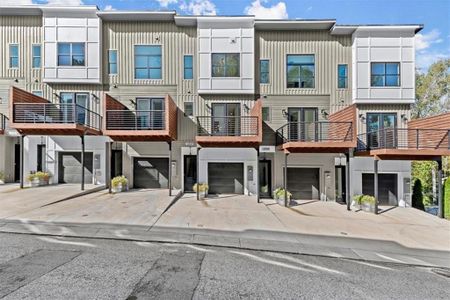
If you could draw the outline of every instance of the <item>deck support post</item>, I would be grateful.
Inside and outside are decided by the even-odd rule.
[[[260,173],[259,163],[260,156],[259,158],[259,156],[260,154],[258,146],[256,149],[257,162],[256,167],[256,187],[257,203],[260,203],[260,176],[259,171]]]
[[[169,159],[168,174],[168,178],[169,196],[172,196],[172,141],[170,141],[168,142],[169,152]]]
[[[106,160],[105,164],[106,168],[106,175],[105,173],[107,188],[108,186],[108,191],[111,195],[112,191],[112,187],[111,180],[112,180],[111,175],[111,167],[112,169],[111,158],[112,160],[111,154],[112,142],[109,142],[109,141],[105,143]]]
[[[350,160],[353,156],[353,148],[349,148],[348,152],[346,155],[346,166],[345,168],[346,172],[345,177],[346,175],[346,202],[347,210],[350,211],[351,209],[351,183],[351,169]]]
[[[23,189],[24,187],[24,141],[25,135],[21,135],[20,138],[20,155],[19,159],[20,167],[20,188]]]
[[[284,206],[287,207],[288,207],[288,199],[287,182],[287,175],[288,157],[289,153],[285,153],[284,166],[283,180],[284,196]]]
[[[378,214],[378,202],[379,198],[378,187],[379,184],[378,179],[378,165],[379,161],[377,157],[375,157],[374,162],[374,195],[375,199],[374,208],[374,213],[377,214]]]
[[[196,175],[197,175],[196,182],[196,194],[197,200],[200,200],[199,189],[199,178],[200,160],[200,147],[197,147],[197,153],[196,166],[197,170]]]
[[[85,168],[84,170],[85,162],[85,138],[84,134],[80,136],[81,140],[81,190],[83,191],[85,188]]]
[[[443,195],[442,176],[443,178],[442,158],[440,158],[437,160],[438,166],[438,177],[437,181],[438,193],[438,214],[439,218],[444,218],[444,206]]]

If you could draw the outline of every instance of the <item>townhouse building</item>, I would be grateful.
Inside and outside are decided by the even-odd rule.
[[[410,109],[415,99],[415,62],[414,35],[422,29],[422,25],[338,25],[335,20],[259,20],[251,16],[183,16],[171,11],[100,11],[94,6],[65,7],[25,6],[0,8],[0,83],[0,109],[3,127],[0,143],[0,168],[9,182],[20,181],[28,173],[42,170],[52,174],[52,183],[80,183],[105,184],[114,176],[125,174],[133,188],[174,188],[191,193],[196,182],[207,183],[211,194],[241,194],[271,197],[275,187],[286,187],[296,199],[314,199],[349,202],[349,197],[356,194],[375,194],[380,203],[390,205],[409,204],[411,196],[411,159],[436,159],[449,153],[450,116],[441,116],[441,122],[424,121],[409,128]]]

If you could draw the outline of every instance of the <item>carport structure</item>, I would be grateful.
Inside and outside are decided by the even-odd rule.
[[[53,103],[46,99],[33,94],[13,86],[10,90],[9,100],[10,118],[9,127],[17,130],[20,134],[20,187],[23,188],[24,184],[24,137],[28,135],[55,136],[79,136],[81,139],[81,190],[84,190],[85,184],[85,135],[101,135],[101,128],[102,118],[100,114],[78,104],[74,101],[71,103]]]
[[[409,121],[407,128],[387,128],[358,135],[358,143],[355,155],[373,157],[374,161],[374,183],[375,209],[375,214],[379,213],[378,212],[379,189],[378,164],[380,160],[421,160],[436,161],[438,165],[438,187],[439,217],[443,218],[444,213],[442,183],[442,156],[450,156],[450,113],[446,113],[440,115]]]
[[[104,99],[104,107],[105,117],[103,120],[103,134],[110,137],[111,140],[117,142],[167,142],[169,150],[168,169],[168,180],[169,196],[172,192],[172,182],[171,177],[172,167],[172,143],[177,137],[177,118],[178,110],[176,104],[168,94],[161,101],[161,108],[144,110],[140,109],[131,110],[124,104],[105,92]],[[111,173],[110,171],[112,142],[107,142],[107,166],[107,179],[109,188],[111,193]]]
[[[350,188],[351,184],[350,167],[350,158],[353,154],[353,151],[356,146],[356,105],[351,105],[330,115],[326,121],[304,122],[288,122],[276,131],[276,137],[278,149],[284,152],[283,190],[288,190],[288,156],[292,154],[301,153],[344,153],[346,156],[346,198],[347,208],[350,209]],[[285,194],[284,205],[288,206],[287,192]]]

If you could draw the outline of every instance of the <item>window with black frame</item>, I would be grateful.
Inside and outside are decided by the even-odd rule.
[[[397,129],[397,113],[367,113],[367,146],[372,149],[381,148],[396,148],[398,144]]]
[[[59,43],[57,48],[58,52],[58,66],[85,66],[85,43]]]
[[[287,55],[287,88],[315,88],[315,55]]]
[[[371,87],[396,87],[400,86],[400,64],[397,62],[388,62],[390,63],[382,62],[372,62],[371,65]]]
[[[240,53],[212,53],[212,64],[211,77],[240,77]]]

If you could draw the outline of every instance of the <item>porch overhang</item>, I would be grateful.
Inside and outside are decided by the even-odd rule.
[[[352,141],[347,141],[345,142],[288,142],[283,144],[279,146],[279,149],[287,153],[344,153],[348,152],[349,148],[356,148],[356,142]]]

